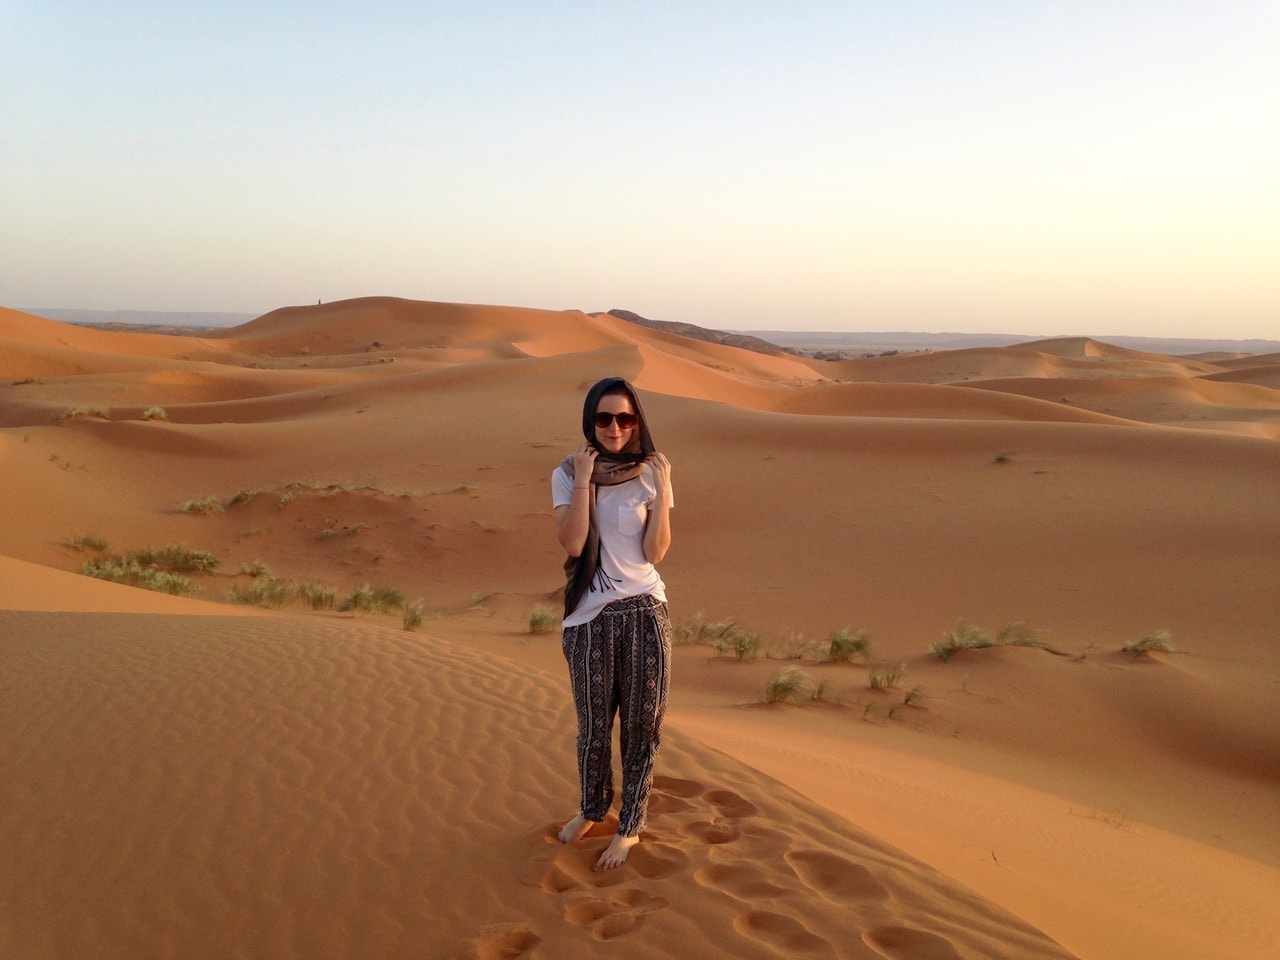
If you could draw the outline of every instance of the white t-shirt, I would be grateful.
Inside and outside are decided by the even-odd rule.
[[[643,538],[649,510],[658,495],[651,471],[646,470],[638,476],[621,484],[597,486],[596,523],[600,538],[600,569],[576,608],[562,623],[565,627],[583,624],[593,619],[605,605],[615,600],[647,594],[666,602],[665,586],[654,565],[644,557]],[[552,473],[553,506],[569,506],[573,492],[573,481],[562,467],[558,466]]]

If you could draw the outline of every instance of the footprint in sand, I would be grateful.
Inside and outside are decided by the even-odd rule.
[[[789,890],[768,880],[758,864],[777,861],[789,848],[788,834],[747,822],[759,812],[755,805],[731,789],[707,789],[701,782],[656,776],[649,812],[667,821],[666,828],[697,843],[693,848],[680,841],[666,843],[651,835],[631,851],[624,868],[596,873],[593,866],[617,823],[594,825],[581,842],[565,846],[555,841],[559,823],[545,825],[525,838],[533,854],[517,874],[523,883],[564,898],[563,910],[566,921],[589,929],[596,940],[611,940],[636,930],[646,914],[669,907],[668,901],[623,886],[634,879],[657,880],[692,869],[694,853],[703,861],[694,878],[705,887],[717,889],[748,903],[786,894]],[[799,922],[778,914],[748,912],[736,922],[764,943],[797,943],[805,955],[825,955],[811,940],[819,942]]]
[[[634,847],[628,857],[627,864],[633,867],[636,873],[645,878],[656,879],[668,876],[688,868],[690,861],[689,856],[681,849],[658,841],[647,840]]]
[[[704,789],[702,785],[694,781],[684,780],[676,778],[655,776],[648,809],[650,815],[665,815],[681,813],[693,809],[693,805],[688,801],[699,796]]]
[[[711,860],[719,862],[735,862],[745,858],[749,858],[760,861],[772,861],[783,856],[791,847],[791,839],[785,832],[749,823],[744,823],[739,828],[739,836],[733,843],[717,844],[709,846],[708,856]]]
[[[700,796],[704,790],[704,786],[696,781],[684,780],[676,778],[660,776],[655,776],[653,782],[653,788],[655,792],[688,799]]]
[[[679,828],[681,834],[708,845],[715,845],[732,842],[741,836],[741,829],[736,821],[698,821],[684,825]]]
[[[943,937],[924,931],[898,926],[890,926],[865,932],[862,938],[865,943],[890,960],[960,960],[960,955],[951,942]]]
[[[783,856],[795,873],[804,884],[829,899],[836,901],[863,900],[882,900],[889,896],[888,890],[876,880],[869,869],[837,855],[822,850],[797,850],[788,852]]]
[[[758,812],[758,808],[741,796],[731,791],[725,790],[711,790],[701,796],[716,808],[721,817],[731,819],[740,819],[753,816]]]
[[[667,900],[633,889],[621,889],[607,899],[585,897],[573,900],[564,907],[564,918],[577,926],[590,926],[594,937],[600,940],[611,940],[638,929],[643,922],[644,915],[667,908],[669,904]]]
[[[752,910],[735,919],[734,926],[739,933],[761,942],[788,957],[803,957],[836,958],[836,951],[830,942],[816,935],[801,923],[793,918],[773,912],[761,910]]]
[[[484,928],[474,940],[469,948],[457,956],[456,960],[518,960],[529,955],[530,951],[541,942],[541,938],[527,927],[517,924],[498,924]]]
[[[700,885],[726,893],[747,903],[784,896],[792,891],[787,888],[773,883],[767,879],[758,863],[754,862],[736,863],[714,863],[698,869],[693,876]]]

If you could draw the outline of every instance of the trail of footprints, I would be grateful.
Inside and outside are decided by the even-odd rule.
[[[709,789],[694,781],[657,776],[649,805],[650,830],[621,869],[596,874],[592,869],[600,844],[585,854],[581,845],[562,846],[554,841],[555,823],[529,836],[533,856],[520,871],[520,881],[561,898],[564,919],[604,942],[640,931],[647,917],[671,906],[659,893],[663,886],[644,882],[690,871],[698,884],[739,901],[744,909],[732,923],[737,932],[788,956],[819,957],[853,956],[947,960],[960,957],[950,942],[932,933],[891,924],[860,930],[850,908],[874,906],[892,897],[867,868],[841,856],[819,849],[794,849],[794,835],[753,822],[758,808],[741,796],[726,789]],[[520,957],[539,941],[530,931],[493,930],[494,956]],[[835,926],[848,931],[841,948],[806,927],[795,914],[813,914],[815,895],[827,920],[839,918]],[[797,895],[805,898],[806,908],[781,913],[767,909],[771,900],[788,897],[794,907]],[[617,825],[611,820],[593,827],[587,838],[611,836]],[[672,832],[679,838],[674,843],[662,840]],[[882,918],[893,912],[876,910]]]

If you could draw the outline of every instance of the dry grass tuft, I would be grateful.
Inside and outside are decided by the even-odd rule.
[[[838,663],[849,662],[855,655],[860,656],[865,660],[870,661],[871,648],[867,633],[863,630],[851,631],[847,626],[831,634],[828,657],[829,661]]]
[[[1122,647],[1122,651],[1136,656],[1147,655],[1158,652],[1163,653],[1174,653],[1178,652],[1171,635],[1167,630],[1158,630],[1141,639]]]
[[[810,674],[801,668],[793,665],[785,667],[770,680],[766,688],[765,699],[768,703],[796,702],[798,698],[816,699],[820,691]]]
[[[528,627],[530,633],[537,634],[552,632],[561,624],[562,619],[553,608],[546,605],[539,605],[534,607],[529,616]]]

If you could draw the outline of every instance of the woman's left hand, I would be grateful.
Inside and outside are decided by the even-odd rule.
[[[645,460],[653,475],[655,483],[660,493],[666,494],[670,493],[671,473],[671,465],[667,457],[660,452],[655,451],[647,456]]]

